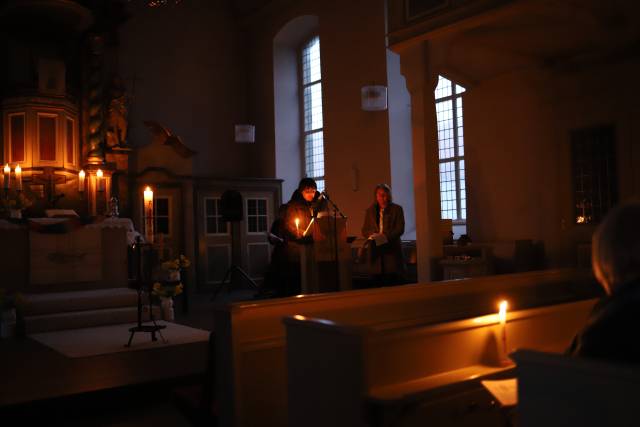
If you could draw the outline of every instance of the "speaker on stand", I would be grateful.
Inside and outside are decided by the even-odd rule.
[[[236,272],[254,288],[259,291],[259,286],[254,282],[244,270],[234,263],[234,260],[242,259],[241,252],[242,248],[240,247],[241,243],[238,239],[240,232],[238,223],[244,219],[244,203],[242,195],[238,190],[227,190],[221,195],[220,206],[221,214],[223,221],[231,223],[231,237],[232,257],[231,264],[225,274],[223,281],[215,290],[211,300],[215,300],[218,295],[228,282],[230,290],[233,278],[233,273]]]

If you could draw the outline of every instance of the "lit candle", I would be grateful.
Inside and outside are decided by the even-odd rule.
[[[6,164],[4,168],[4,189],[8,191],[10,187],[10,172],[11,170],[8,164]]]
[[[23,189],[22,182],[22,171],[20,165],[18,164],[15,168],[16,188],[17,191],[21,191]]]
[[[506,324],[508,303],[505,299],[499,303],[499,309],[498,316],[500,327],[502,346],[503,351],[502,354],[502,363],[506,364],[510,363],[508,358],[507,341]]]
[[[296,237],[300,237],[299,225],[300,221],[299,218],[295,218],[296,232]]]
[[[85,190],[85,178],[86,174],[84,170],[81,170],[78,175],[78,191],[80,192],[84,192]]]
[[[97,191],[104,191],[104,187],[103,172],[101,169],[98,169],[96,173],[97,187]]]
[[[152,189],[147,185],[144,191],[144,212],[145,234],[145,240],[149,243],[153,243],[154,234],[153,213],[153,193]]]

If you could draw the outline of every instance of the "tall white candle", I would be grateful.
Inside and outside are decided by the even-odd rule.
[[[153,212],[153,192],[149,185],[145,187],[144,194],[144,212],[145,234],[145,240],[149,243],[153,243],[154,235]]]
[[[78,175],[78,191],[80,192],[84,192],[85,190],[85,180],[86,174],[84,170],[80,170],[79,174]]]
[[[4,168],[4,188],[5,190],[9,190],[10,186],[10,172],[11,170],[8,164],[9,163],[7,163]]]
[[[22,180],[22,171],[20,165],[18,164],[15,168],[16,188],[16,190],[20,191],[23,189]]]
[[[508,357],[507,340],[506,322],[507,318],[507,312],[508,304],[506,300],[504,300],[499,303],[499,308],[498,317],[500,325],[500,329],[502,345],[502,363],[508,363],[509,359]]]
[[[98,191],[104,191],[104,186],[103,171],[100,169],[98,169],[96,173],[96,178],[97,184],[96,182],[97,190]]]

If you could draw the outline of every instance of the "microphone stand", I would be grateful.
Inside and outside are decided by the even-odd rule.
[[[339,212],[341,218],[346,218],[346,217],[339,208],[328,195],[325,190],[324,192],[323,190],[322,195],[333,208],[333,212],[334,226],[333,224],[334,232],[334,253],[336,284],[339,291],[340,287],[340,271],[338,253],[338,243],[337,220],[337,216]]]

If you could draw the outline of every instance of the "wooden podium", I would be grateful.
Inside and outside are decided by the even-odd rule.
[[[301,284],[303,294],[350,290],[352,286],[351,275],[351,246],[347,243],[346,218],[335,218],[331,216],[324,216],[315,219],[309,231],[312,233],[313,243],[302,245],[300,258],[301,266]]]

